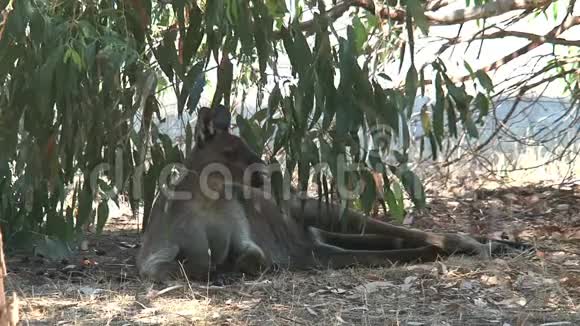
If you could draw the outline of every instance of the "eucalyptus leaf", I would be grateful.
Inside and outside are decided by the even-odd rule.
[[[407,192],[411,197],[411,199],[416,207],[420,208],[424,208],[426,204],[426,197],[423,186],[419,178],[410,170],[406,170],[401,173],[401,180]]]
[[[406,100],[408,104],[407,105],[408,112],[407,117],[411,117],[410,116],[413,110],[418,86],[418,74],[416,68],[412,64],[408,71],[406,76],[405,91]]]
[[[97,209],[97,221],[96,230],[97,234],[101,234],[109,216],[109,208],[107,200],[104,200],[99,203],[99,205]]]
[[[369,214],[373,207],[377,199],[377,186],[374,178],[372,174],[368,170],[364,170],[362,173],[364,184],[364,189],[360,197],[363,210],[366,214]]]
[[[493,91],[494,87],[493,83],[489,76],[482,70],[477,70],[479,71],[475,72],[475,75],[480,83],[484,88],[486,90],[490,92]]]
[[[413,17],[415,22],[420,29],[424,35],[428,35],[429,25],[423,8],[418,0],[407,0],[406,3],[408,9]]]
[[[444,129],[444,121],[445,103],[446,99],[445,99],[441,83],[441,78],[439,74],[437,74],[435,80],[435,104],[433,107],[433,128],[434,134],[440,144],[443,137]]]
[[[399,204],[399,202],[396,197],[395,193],[390,189],[387,188],[384,192],[384,199],[389,209],[389,214],[394,217],[397,221],[402,222],[402,221],[405,216],[405,211],[403,206]]]

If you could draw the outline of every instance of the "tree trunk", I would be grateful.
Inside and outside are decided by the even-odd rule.
[[[4,258],[3,248],[2,233],[0,228],[0,326],[16,326],[18,322],[18,298],[14,292],[11,299],[7,300],[6,299],[4,287],[4,279],[6,275],[6,266]]]

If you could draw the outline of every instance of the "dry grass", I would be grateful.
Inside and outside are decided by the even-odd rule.
[[[481,234],[495,234],[502,233],[537,244],[538,254],[524,254],[484,261],[468,257],[452,257],[434,263],[388,268],[357,268],[311,272],[267,274],[257,279],[237,281],[230,285],[220,287],[178,279],[173,287],[163,288],[139,281],[133,265],[138,237],[134,223],[125,216],[112,219],[104,236],[92,238],[89,250],[66,262],[51,262],[38,257],[8,257],[7,290],[16,290],[22,299],[21,314],[22,325],[348,325],[541,325],[579,325],[578,307],[580,300],[580,187],[568,189],[533,187],[480,190],[468,196],[433,195],[429,211],[415,214],[414,226],[426,229],[464,231]]]

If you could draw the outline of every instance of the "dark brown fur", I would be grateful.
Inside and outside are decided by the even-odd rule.
[[[188,172],[175,189],[189,191],[192,197],[187,200],[170,200],[162,192],[156,199],[150,213],[150,223],[144,234],[142,246],[137,256],[137,267],[141,276],[160,281],[165,280],[177,267],[176,258],[186,258],[186,272],[192,277],[201,279],[207,276],[208,271],[223,272],[241,271],[252,274],[276,266],[293,269],[306,269],[320,267],[338,268],[358,264],[369,266],[395,263],[433,260],[441,253],[465,252],[488,255],[489,247],[493,251],[502,245],[494,242],[491,247],[467,236],[452,234],[435,234],[396,226],[372,219],[350,210],[345,214],[348,222],[348,233],[331,232],[330,224],[338,217],[338,205],[320,205],[316,199],[307,199],[303,210],[298,197],[291,198],[287,215],[261,187],[264,182],[257,173],[251,179],[243,177],[247,166],[264,163],[240,138],[230,134],[227,129],[229,122],[228,112],[223,107],[216,110],[201,109],[196,130],[196,145],[191,153],[192,160],[187,163]],[[219,163],[231,172],[231,179],[226,180],[218,175],[208,175],[207,184],[219,196],[213,197],[202,191],[200,183],[205,167],[213,163]],[[367,235],[357,234],[360,226],[366,222]]]

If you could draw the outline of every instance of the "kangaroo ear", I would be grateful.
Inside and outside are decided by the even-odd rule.
[[[219,131],[230,132],[230,126],[232,119],[232,115],[230,111],[231,110],[226,109],[226,107],[220,104],[214,109],[213,120],[215,128],[219,130]]]
[[[222,105],[218,105],[214,110],[207,107],[200,108],[198,112],[198,117],[195,129],[195,135],[196,143],[200,144],[200,145],[212,138],[217,132],[229,133],[229,130],[231,122],[231,112]]]
[[[214,127],[220,131],[229,132],[229,130],[231,122],[231,112],[224,106],[220,104],[214,110],[213,121],[214,119]]]
[[[207,107],[203,107],[199,109],[198,114],[197,122],[195,128],[195,139],[197,144],[201,145],[215,135],[215,131],[216,132],[211,110]]]

